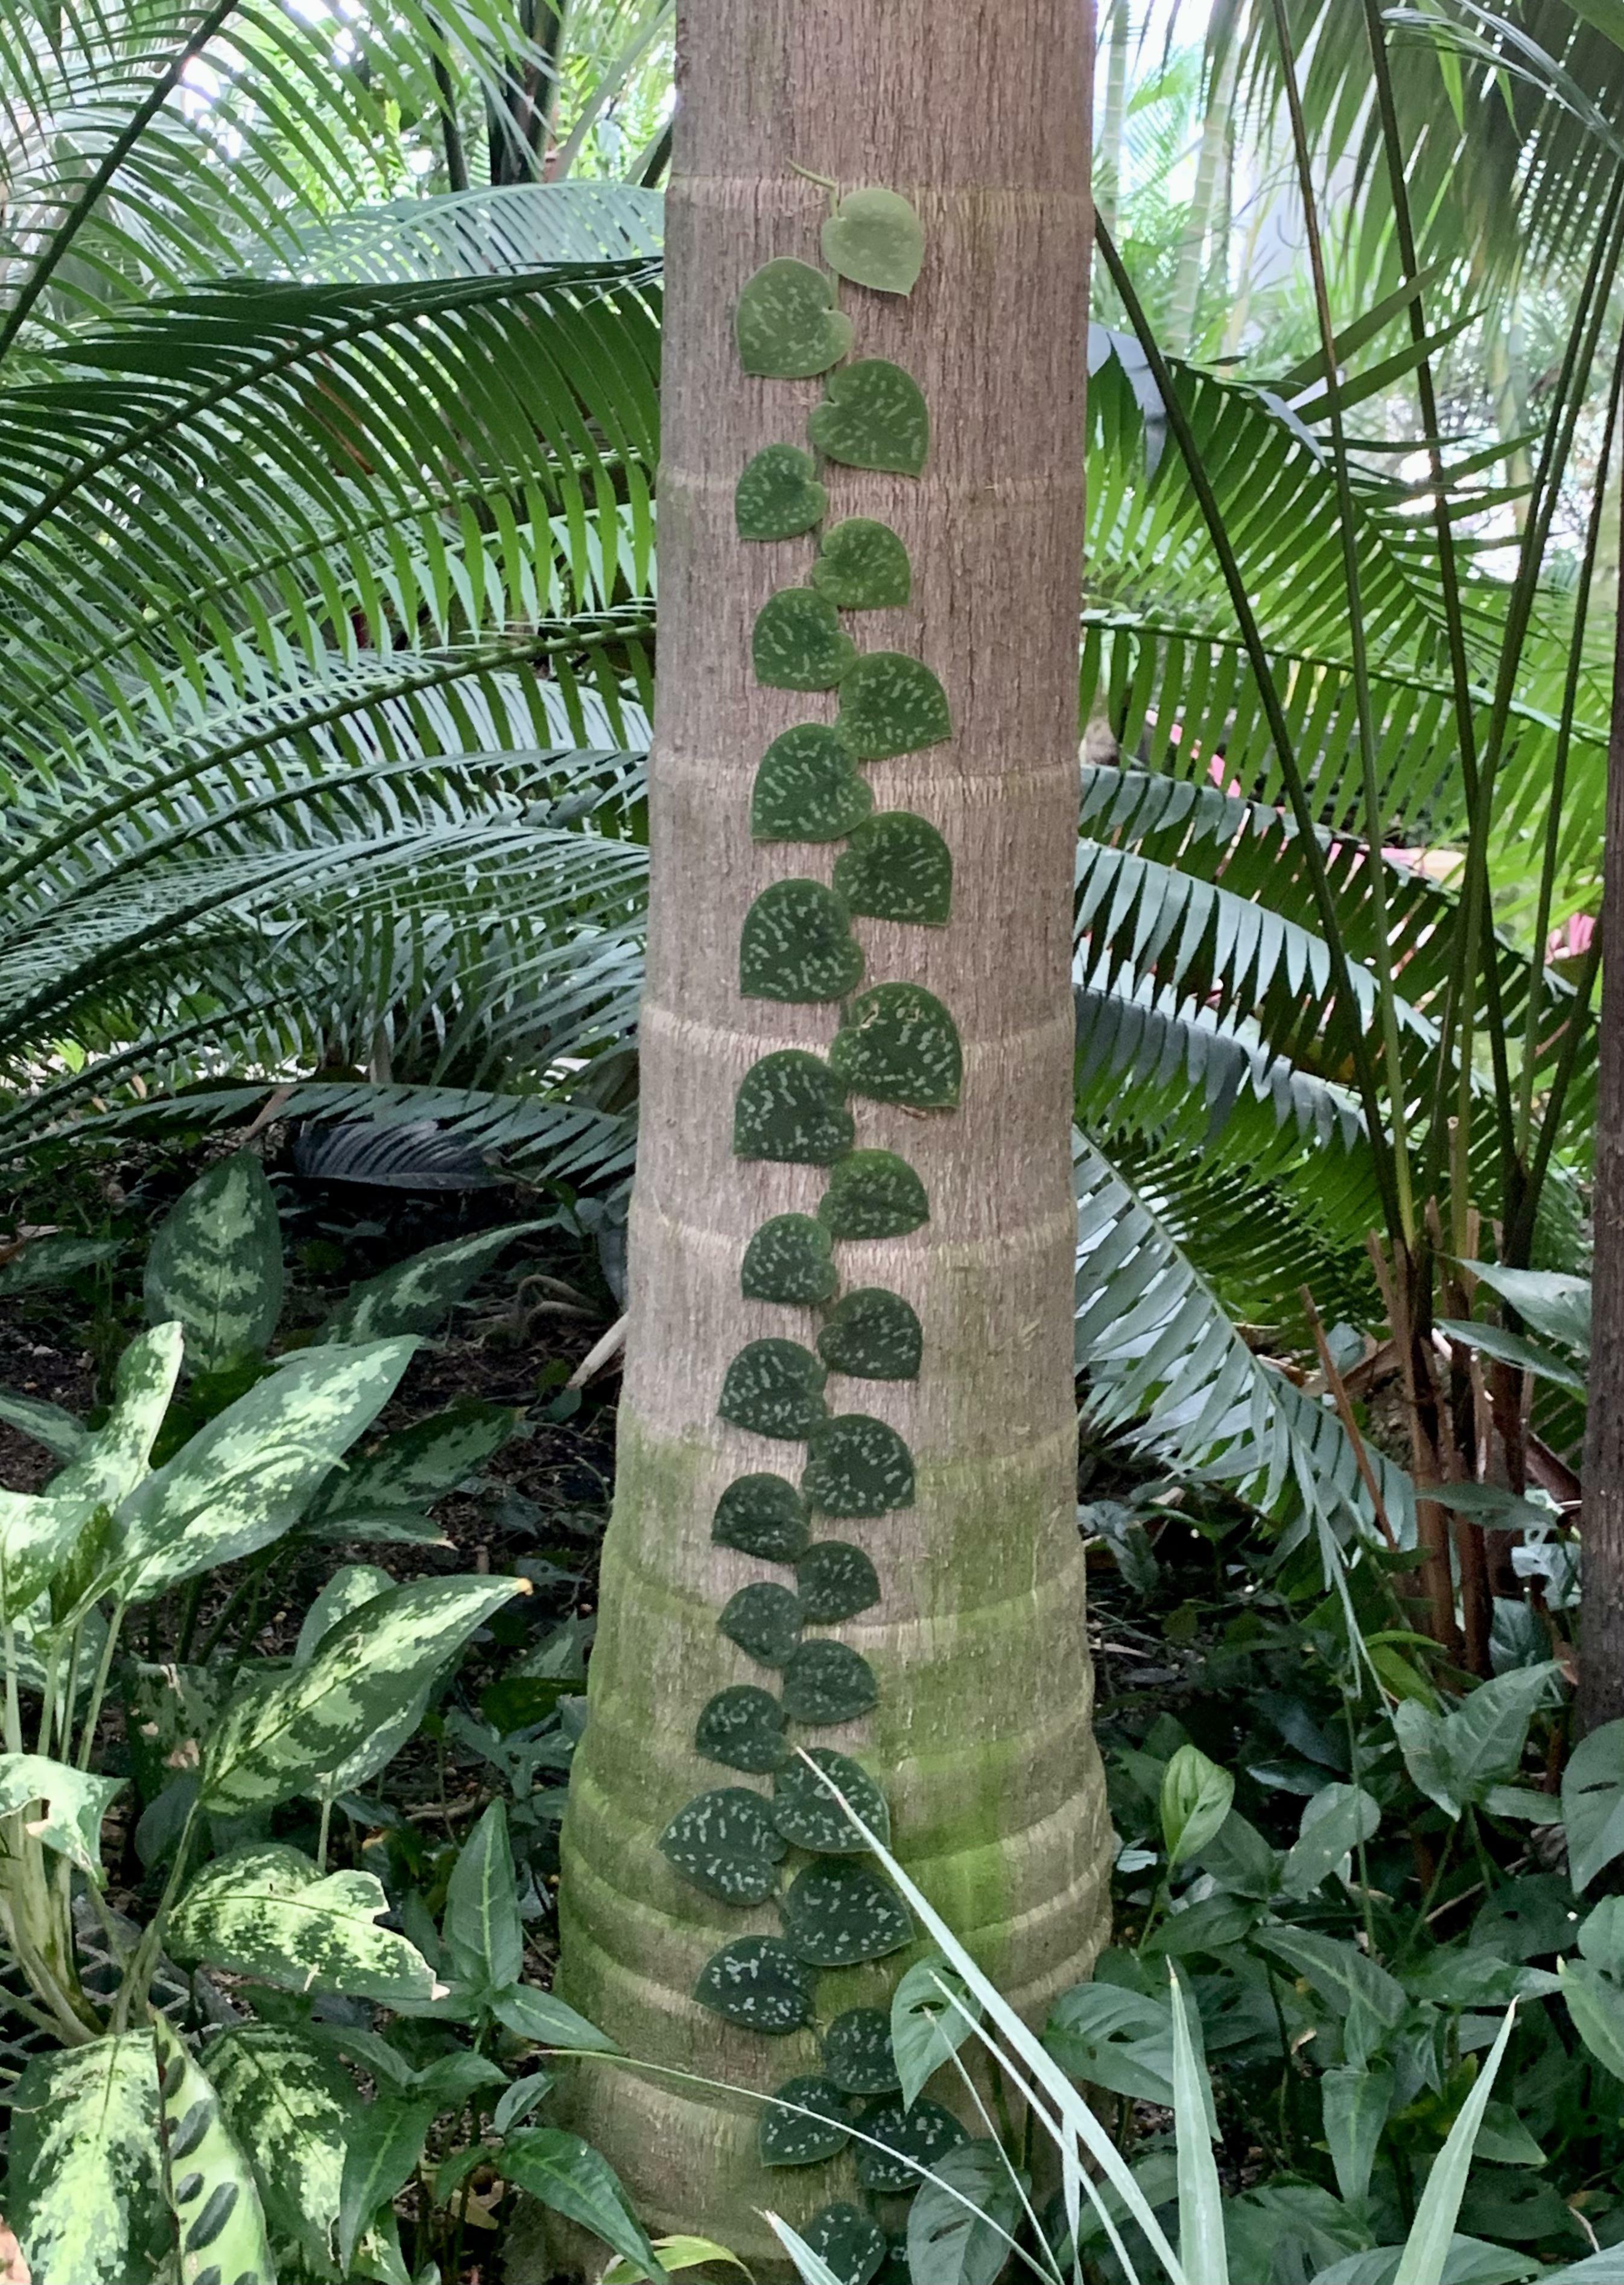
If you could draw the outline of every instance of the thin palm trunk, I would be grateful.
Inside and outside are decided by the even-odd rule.
[[[707,1901],[663,1859],[659,1833],[696,1794],[741,1779],[695,1754],[695,1719],[724,1685],[778,1681],[717,1630],[722,1606],[772,1567],[711,1543],[717,1498],[741,1472],[798,1470],[788,1447],[724,1425],[716,1409],[728,1362],[752,1338],[816,1338],[817,1313],[740,1300],[743,1246],[768,1216],[816,1211],[827,1170],[733,1156],[733,1106],[745,1072],[773,1049],[828,1049],[837,1010],[740,997],[740,928],[757,893],[786,875],[828,880],[839,844],[751,844],[751,781],[769,741],[836,703],[755,686],[751,624],[771,591],[807,577],[815,543],[741,544],[733,524],[738,473],[769,442],[799,441],[822,384],[743,378],[730,327],[738,289],[761,263],[786,255],[816,262],[827,195],[798,171],[905,192],[926,225],[926,268],[908,300],[843,287],[860,357],[892,357],[919,380],[933,427],[922,479],[824,467],[831,517],[877,516],[902,536],[914,568],[912,602],[848,620],[860,648],[903,650],[935,668],[953,711],[952,740],[868,766],[876,809],[913,809],[941,830],[955,861],[952,921],[943,929],[857,919],[867,979],[922,984],[953,1011],[964,1047],[960,1107],[919,1113],[854,1096],[857,1144],[899,1153],[924,1181],[930,1218],[910,1236],[836,1245],[841,1287],[887,1285],[913,1303],[924,1331],[917,1380],[829,1379],[829,1409],[879,1415],[906,1439],[918,1472],[911,1506],[824,1534],[859,1540],[879,1571],[880,1605],[834,1630],[875,1669],[880,1699],[867,1719],[790,1735],[861,1756],[888,1794],[899,1857],[1028,2015],[1086,1972],[1103,1936],[1110,1832],[1091,1725],[1072,1391],[1070,924],[1078,795],[1077,652],[1088,236],[1087,16],[1067,0],[944,11],[917,0],[711,0],[679,27],[662,457],[662,656],[650,805],[654,868],[626,1374],[591,1701],[564,1835],[562,1990],[633,2055],[766,2091],[820,2065],[814,2030],[769,2039],[732,2027],[688,1996],[703,1965],[730,1937],[779,1929],[772,1905],[740,1912]],[[843,2163],[767,2174],[757,2161],[757,2108],[637,2075],[580,2072],[577,2119],[624,2172],[651,2225],[710,2231],[773,2270],[761,2205],[800,2215],[851,2189]],[[819,1978],[815,2019],[887,2000],[906,1954]]]

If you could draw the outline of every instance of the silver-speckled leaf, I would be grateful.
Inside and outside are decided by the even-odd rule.
[[[796,2077],[775,2090],[772,2100],[784,2108],[764,2107],[758,2130],[758,2155],[765,2166],[796,2166],[822,2163],[838,2155],[850,2139],[847,2100],[835,2085],[818,2075]]]
[[[924,749],[953,735],[947,697],[938,677],[927,665],[902,652],[875,651],[863,654],[842,680],[837,727],[852,753],[860,759],[883,758]]]
[[[877,292],[906,295],[916,281],[924,258],[925,233],[917,212],[902,194],[885,187],[864,187],[847,193],[821,229],[821,248],[825,260],[839,275]]]
[[[193,1372],[216,1371],[237,1360],[263,1354],[279,1321],[285,1292],[281,1237],[275,1197],[258,1158],[247,1151],[217,1161],[190,1186],[160,1224],[149,1251],[144,1281],[145,1314],[150,1325],[178,1322],[184,1328],[186,1367]]]
[[[888,2241],[872,2217],[846,2202],[836,2202],[821,2209],[804,2227],[804,2241],[831,2272],[839,2285],[869,2285],[885,2262]]]
[[[870,1416],[852,1413],[836,1416],[818,1425],[811,1435],[809,1458],[801,1488],[812,1506],[832,1516],[846,1518],[872,1517],[910,1505],[914,1496],[914,1468],[910,1450],[893,1427]]]
[[[952,855],[938,828],[911,812],[893,811],[870,816],[851,829],[850,845],[836,860],[833,883],[853,913],[906,923],[942,926],[950,919],[953,880]]]
[[[857,2008],[842,2013],[829,2025],[823,2040],[824,2073],[848,2093],[881,2094],[896,2089],[899,2082],[891,2046],[889,2016],[878,2008]]]
[[[310,1859],[286,1844],[253,1841],[210,1863],[195,1877],[168,1926],[169,1950],[184,1965],[205,1965],[294,1991],[333,1991],[385,2005],[426,2000],[433,1996],[435,1982],[428,1963],[405,1938],[377,1924],[390,1903],[376,1875],[344,1870],[322,1875]]]
[[[824,400],[811,412],[807,429],[813,445],[830,459],[863,468],[919,475],[928,456],[930,431],[928,407],[916,381],[905,370],[886,359],[859,359],[829,374]]]
[[[514,1433],[522,1416],[518,1409],[467,1398],[385,1437],[373,1450],[349,1461],[326,1485],[310,1510],[310,1522],[329,1523],[346,1517],[381,1511],[420,1512],[452,1492],[466,1480],[476,1474]]]
[[[800,1637],[801,1606],[795,1591],[773,1582],[757,1582],[738,1590],[724,1607],[718,1622],[720,1630],[761,1664],[777,1669],[785,1666],[793,1655]]]
[[[966,2127],[950,2112],[929,2098],[921,2098],[907,2108],[898,2097],[874,2104],[859,2120],[863,2132],[887,2147],[881,2150],[859,2144],[857,2163],[858,2179],[864,2187],[878,2193],[897,2195],[910,2194],[919,2187],[922,2172],[969,2140]]]
[[[712,1542],[772,1561],[793,1562],[808,1545],[810,1528],[806,1504],[798,1488],[779,1474],[755,1472],[735,1480],[722,1493],[712,1519]]]
[[[920,985],[895,981],[877,985],[854,1001],[830,1048],[830,1066],[850,1088],[870,1098],[918,1109],[954,1107],[962,1086],[962,1050],[955,1022],[941,1001]]]
[[[90,1433],[73,1460],[51,1480],[50,1496],[59,1499],[82,1499],[91,1506],[119,1506],[147,1473],[153,1447],[161,1426],[177,1380],[182,1362],[183,1333],[179,1323],[165,1323],[140,1336],[124,1349],[116,1370],[114,1404],[104,1425]]]
[[[735,1104],[733,1146],[735,1156],[790,1163],[831,1165],[851,1149],[855,1124],[844,1103],[844,1091],[823,1059],[804,1049],[774,1050],[753,1064],[741,1081]]]
[[[833,1166],[828,1187],[816,1209],[836,1239],[873,1239],[906,1235],[929,1220],[929,1202],[922,1180],[903,1158],[885,1150],[852,1150]]]
[[[849,353],[855,334],[851,321],[834,307],[836,282],[821,271],[792,257],[779,257],[760,267],[744,283],[735,309],[735,337],[741,363],[747,374],[781,378],[809,378],[823,373]]]
[[[796,1564],[797,1589],[804,1623],[837,1624],[874,1606],[880,1601],[880,1582],[873,1562],[864,1551],[845,1542],[831,1540],[814,1543]]]
[[[782,443],[767,445],[749,459],[735,489],[735,527],[740,538],[766,542],[782,540],[809,531],[820,522],[828,510],[828,491],[816,476],[816,466],[811,455],[796,445]]]
[[[122,2285],[170,2273],[174,2231],[163,2193],[158,2071],[152,2034],[143,2030],[36,2056],[12,2088],[6,2215],[35,2285]]]
[[[807,692],[833,689],[858,656],[856,646],[842,627],[834,603],[809,586],[784,588],[768,598],[757,615],[752,632],[752,665],[756,679],[763,687]]]
[[[877,1680],[867,1660],[844,1643],[824,1637],[804,1640],[783,1671],[783,1711],[791,1719],[810,1726],[828,1726],[853,1720],[872,1709],[878,1699]]]
[[[826,1227],[810,1215],[789,1213],[772,1217],[756,1231],[747,1245],[741,1268],[741,1287],[743,1299],[796,1305],[814,1305],[829,1300],[839,1288],[829,1236]]]
[[[855,768],[852,758],[833,725],[800,724],[773,740],[757,769],[752,790],[751,835],[761,842],[798,840],[821,844],[850,834],[868,816],[873,805],[872,790]]]
[[[890,527],[874,519],[850,517],[826,532],[810,576],[812,585],[832,603],[843,609],[896,608],[908,603],[912,584],[911,564],[903,541]]]
[[[832,1785],[881,1842],[889,1845],[890,1827],[888,1804],[877,1784],[855,1761],[831,1749],[820,1747],[811,1749],[812,1770],[798,1755],[785,1765],[775,1780],[773,1813],[775,1825],[787,1841],[814,1853],[843,1856],[866,1854],[869,1847],[828,1787]]]
[[[746,915],[741,936],[740,989],[742,995],[796,1004],[841,1000],[858,987],[864,972],[863,953],[851,933],[845,904],[827,885],[812,880],[788,879],[772,883],[756,898]]]
[[[721,1418],[759,1435],[788,1441],[803,1441],[824,1417],[823,1389],[827,1373],[819,1360],[802,1344],[781,1339],[765,1339],[747,1344],[728,1365],[718,1408]]]
[[[25,1494],[0,1490],[0,1584],[4,1589],[0,1608],[7,1621],[19,1621],[38,1600],[59,1570],[67,1568],[77,1546],[93,1536],[87,1532],[94,1510],[84,1499],[59,1498],[51,1493]]]
[[[694,1996],[702,2004],[736,2024],[765,2036],[784,2036],[796,2030],[811,2017],[815,1981],[813,1974],[780,1937],[747,1936],[725,1944],[707,1963],[696,1983]]]
[[[694,1885],[729,1904],[744,1907],[760,1903],[773,1892],[787,1845],[773,1822],[772,1805],[764,1795],[743,1787],[727,1786],[697,1796],[672,1819],[660,1837],[659,1847],[670,1863]]]
[[[873,1869],[842,1857],[817,1861],[803,1868],[791,1885],[781,1905],[786,1938],[798,1956],[811,1965],[825,1967],[846,1967],[888,1955],[913,1941],[913,1919],[899,1894]]]
[[[161,2094],[161,2131],[167,2154],[166,2185],[175,2221],[179,2256],[179,2285],[276,2285],[276,2273],[256,2180],[248,2161],[227,2125],[215,2088],[161,2014],[153,2019]]]
[[[706,1758],[746,1772],[765,1775],[783,1764],[788,1750],[784,1736],[784,1711],[779,1700],[767,1692],[749,1684],[729,1686],[709,1700],[696,1725],[695,1749]]]
[[[922,1333],[918,1316],[906,1300],[885,1288],[856,1288],[842,1296],[826,1320],[818,1338],[819,1353],[829,1370],[848,1376],[876,1379],[904,1380],[918,1377],[922,1354]]]

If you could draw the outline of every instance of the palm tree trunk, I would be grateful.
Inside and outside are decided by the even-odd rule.
[[[741,1472],[798,1472],[799,1452],[718,1420],[723,1374],[749,1339],[816,1337],[816,1312],[740,1300],[744,1245],[770,1215],[816,1211],[828,1170],[733,1155],[733,1105],[747,1071],[774,1049],[829,1049],[836,1009],[740,997],[740,929],[761,888],[787,875],[828,880],[839,844],[751,844],[751,782],[767,743],[797,721],[834,718],[836,699],[758,687],[750,676],[752,622],[770,592],[808,576],[814,540],[748,545],[734,530],[734,487],[749,458],[771,442],[801,442],[822,383],[743,377],[730,323],[741,285],[770,258],[817,259],[828,196],[801,172],[904,192],[925,224],[926,266],[909,299],[843,287],[859,356],[895,359],[921,383],[933,429],[922,479],[824,466],[831,518],[878,517],[905,540],[914,577],[910,604],[845,618],[861,648],[909,652],[939,674],[953,714],[952,739],[867,767],[877,810],[914,810],[945,836],[956,868],[946,927],[856,919],[867,978],[922,984],[953,1011],[964,1048],[960,1107],[917,1112],[854,1096],[857,1144],[899,1153],[923,1179],[930,1219],[909,1236],[836,1245],[841,1285],[894,1288],[923,1323],[916,1380],[829,1379],[829,1409],[881,1416],[905,1438],[917,1468],[911,1505],[824,1535],[859,1540],[879,1571],[881,1603],[832,1631],[871,1662],[880,1695],[867,1718],[790,1736],[859,1755],[889,1796],[896,1846],[930,1895],[1029,2015],[1086,1974],[1105,1931],[1109,1827],[1091,1719],[1082,1558],[1074,1518],[1070,932],[1078,792],[1078,656],[1087,261],[1087,15],[1068,0],[944,10],[917,0],[708,0],[680,26],[664,359],[659,717],[649,797],[654,867],[626,1372],[587,1731],[577,1761],[564,1841],[561,1991],[635,2056],[767,2091],[820,2065],[813,2030],[769,2039],[733,2027],[689,1998],[704,1963],[731,1937],[779,1929],[772,1905],[736,1912],[686,1885],[656,1848],[665,1824],[701,1791],[743,1779],[695,1754],[695,1719],[724,1685],[778,1681],[717,1630],[731,1595],[781,1571],[711,1543],[718,1496]],[[668,2081],[582,2069],[574,2119],[621,2170],[651,2226],[710,2232],[771,2270],[773,2248],[756,2208],[803,2215],[842,2192],[841,2163],[767,2174],[756,2158],[757,2109]],[[815,2018],[887,2001],[906,1953],[819,1978]]]

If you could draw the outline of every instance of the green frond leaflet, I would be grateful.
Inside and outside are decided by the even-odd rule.
[[[802,692],[823,691],[835,687],[858,658],[857,646],[841,626],[835,603],[812,587],[789,587],[772,594],[757,615],[752,632],[752,665],[756,679],[763,687]]]
[[[813,1972],[782,1939],[770,1936],[747,1936],[731,1940],[707,1962],[695,1984],[694,1997],[700,2003],[735,2024],[766,2036],[787,2036],[810,2020],[815,1982]]]
[[[808,1758],[818,1766],[814,1771],[797,1755],[786,1764],[775,1779],[772,1813],[776,1828],[787,1841],[819,1855],[861,1855],[869,1848],[823,1781],[825,1776],[883,1843],[889,1845],[890,1831],[889,1810],[885,1797],[874,1779],[853,1760],[829,1748],[812,1748]]]
[[[846,2098],[831,2082],[819,2076],[800,2076],[774,2090],[774,2099],[787,2108],[765,2107],[758,2129],[758,2150],[762,2164],[768,2166],[796,2166],[820,2163],[838,2155],[849,2140],[849,2116]]]
[[[922,986],[897,981],[875,986],[854,1000],[830,1048],[830,1068],[853,1091],[877,1100],[919,1109],[956,1107],[962,1082],[962,1049],[955,1024],[944,1004]]]
[[[799,446],[781,443],[765,446],[750,459],[740,477],[735,491],[735,525],[740,538],[769,543],[798,536],[816,527],[827,512],[828,494],[818,478],[812,457]]]
[[[822,226],[820,243],[824,259],[839,276],[875,291],[906,295],[917,279],[924,258],[924,229],[914,207],[900,193],[884,187],[866,187],[848,192]]]
[[[743,1299],[793,1305],[815,1305],[830,1300],[839,1284],[828,1229],[812,1216],[792,1213],[774,1216],[756,1231],[747,1245],[741,1269],[741,1286]]]
[[[759,1435],[802,1441],[824,1416],[823,1390],[826,1375],[820,1362],[801,1344],[773,1337],[748,1344],[728,1365],[718,1409],[721,1418]]]
[[[869,2285],[883,2265],[887,2255],[887,2239],[872,2218],[850,2203],[837,2201],[821,2209],[805,2227],[804,2242],[843,2285]]]
[[[859,2144],[857,2162],[858,2179],[866,2189],[886,2195],[909,2195],[919,2186],[922,2172],[969,2140],[968,2131],[953,2115],[929,2098],[921,2098],[906,2108],[898,2098],[880,2101],[865,2112],[858,2121],[864,2133],[886,2146],[882,2151]]]
[[[861,2007],[843,2012],[830,2023],[823,2039],[824,2072],[847,2093],[882,2094],[897,2089],[899,2083],[891,2043],[888,2014],[877,2008]]]
[[[743,1907],[758,1904],[773,1892],[787,1844],[775,1826],[771,1805],[761,1794],[746,1788],[727,1786],[699,1795],[674,1818],[659,1838],[660,1849],[675,1869],[697,1887],[726,1902]]]
[[[945,925],[950,918],[953,879],[952,856],[940,833],[925,820],[904,810],[870,815],[851,828],[848,847],[836,858],[833,884],[852,913],[900,923],[934,926]]]
[[[724,1689],[710,1700],[699,1717],[695,1733],[695,1748],[703,1757],[750,1774],[772,1773],[782,1765],[788,1751],[784,1736],[784,1709],[777,1699],[754,1684],[735,1684]]]
[[[782,1707],[787,1717],[810,1726],[830,1726],[853,1720],[871,1710],[878,1698],[877,1682],[868,1661],[847,1645],[826,1637],[802,1641],[784,1669]]]
[[[867,1415],[850,1412],[817,1422],[809,1433],[809,1456],[801,1488],[812,1506],[828,1514],[845,1518],[873,1517],[910,1505],[914,1496],[914,1471],[912,1457],[901,1437],[888,1424]]]
[[[817,1214],[836,1239],[876,1239],[906,1235],[929,1220],[928,1197],[919,1175],[899,1156],[883,1150],[853,1150],[836,1161]]]
[[[735,1102],[733,1152],[741,1158],[829,1166],[851,1150],[855,1130],[853,1119],[845,1107],[845,1091],[823,1059],[806,1050],[784,1048],[762,1056],[745,1074]],[[831,1235],[842,1235],[831,1223]]]
[[[952,718],[945,691],[936,674],[920,661],[897,651],[874,651],[861,654],[842,679],[837,728],[851,752],[860,759],[880,759],[919,750],[953,737]]]
[[[797,1488],[778,1474],[757,1472],[734,1480],[722,1493],[713,1517],[711,1541],[770,1561],[793,1562],[805,1551],[811,1536],[806,1503]]]
[[[862,951],[850,933],[849,917],[843,901],[823,883],[802,878],[773,882],[757,897],[746,915],[741,937],[740,989],[742,995],[788,1002],[819,1002],[845,998],[861,981],[864,966]]]
[[[735,310],[735,337],[741,364],[749,374],[778,378],[811,378],[825,372],[850,352],[854,338],[853,322],[833,306],[836,287],[828,274],[792,257],[778,257],[763,265],[743,284]]]
[[[872,790],[855,768],[851,755],[832,725],[804,724],[793,726],[773,741],[757,771],[752,795],[751,835],[761,842],[792,840],[823,842],[850,835],[868,817],[873,803]]]
[[[922,1351],[922,1333],[918,1316],[907,1300],[885,1288],[856,1288],[842,1296],[828,1316],[818,1337],[818,1352],[829,1370],[849,1376],[878,1379],[912,1379],[919,1374]]]
[[[836,606],[846,609],[893,608],[906,605],[912,592],[911,565],[904,542],[890,527],[871,518],[849,518],[827,531],[810,574],[812,586]]]
[[[884,359],[859,359],[829,374],[824,399],[809,416],[808,433],[814,446],[830,459],[861,468],[918,476],[929,454],[930,415],[918,383],[904,369]]]
[[[796,1564],[797,1591],[804,1621],[814,1624],[838,1624],[875,1606],[881,1598],[880,1582],[875,1567],[864,1551],[845,1542],[819,1541],[809,1548]]]
[[[718,1629],[762,1666],[785,1668],[793,1655],[800,1639],[801,1609],[798,1597],[791,1589],[769,1582],[757,1582],[737,1590],[726,1606],[718,1621]]]
[[[913,1919],[901,1897],[875,1870],[843,1857],[830,1857],[805,1865],[794,1880],[781,1904],[786,1937],[798,1956],[811,1965],[828,1968],[850,1966],[886,1956],[913,1941]]]

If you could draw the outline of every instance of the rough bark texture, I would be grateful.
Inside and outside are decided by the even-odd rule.
[[[922,1116],[854,1099],[859,1142],[901,1151],[926,1182],[932,1218],[910,1238],[837,1247],[843,1285],[885,1284],[911,1300],[923,1322],[924,1365],[914,1384],[830,1379],[830,1409],[877,1412],[904,1435],[918,1464],[917,1504],[877,1522],[829,1526],[867,1547],[884,1586],[880,1609],[835,1631],[870,1659],[882,1690],[873,1717],[800,1737],[859,1754],[887,1787],[898,1852],[1017,2004],[1034,2016],[1087,1970],[1106,1931],[1109,1826],[1091,1723],[1082,1561],[1074,1518],[1070,932],[1078,793],[1077,627],[1083,528],[1088,15],[1072,0],[946,9],[913,0],[694,0],[679,29],[678,120],[669,216],[661,512],[662,637],[651,804],[654,874],[627,1364],[588,1725],[565,1829],[562,1990],[632,2055],[764,2089],[818,2065],[812,2035],[769,2041],[730,2028],[688,1998],[697,1970],[724,1940],[779,1923],[707,1903],[656,1852],[660,1829],[698,1791],[739,1779],[692,1751],[694,1717],[718,1688],[766,1676],[716,1630],[727,1596],[770,1568],[710,1543],[717,1496],[742,1471],[796,1468],[797,1450],[726,1427],[715,1415],[725,1366],[748,1338],[813,1338],[813,1314],[740,1300],[741,1250],[768,1214],[815,1209],[825,1170],[734,1158],[731,1108],[746,1069],[773,1048],[828,1046],[836,1010],[741,1000],[736,984],[741,923],[758,890],[785,874],[828,878],[837,847],[751,845],[752,773],[770,739],[798,720],[833,718],[836,699],[757,688],[749,672],[751,621],[772,590],[805,578],[814,544],[744,545],[734,535],[733,489],[749,456],[773,440],[799,441],[822,385],[744,378],[730,330],[739,286],[771,256],[816,260],[827,195],[791,167],[911,196],[929,233],[924,275],[906,302],[843,287],[860,355],[893,357],[922,382],[934,428],[922,481],[828,468],[831,516],[877,515],[902,534],[915,571],[913,605],[846,618],[861,648],[906,649],[938,671],[954,711],[953,742],[867,768],[878,808],[911,807],[939,827],[956,860],[953,917],[944,930],[856,921],[870,980],[922,982],[953,1011],[966,1050],[962,1107]],[[590,2068],[577,2073],[574,2121],[620,2168],[650,2226],[709,2231],[771,2268],[760,2205],[802,2216],[842,2191],[837,2166],[767,2174],[756,2163],[757,2106]],[[820,1981],[819,2016],[890,1996],[896,1959]]]
[[[1624,1716],[1624,580],[1621,575],[1610,743],[1603,898],[1603,985],[1594,1198],[1593,1334],[1581,1528],[1583,1593],[1580,1653],[1579,1720],[1583,1731]]]

